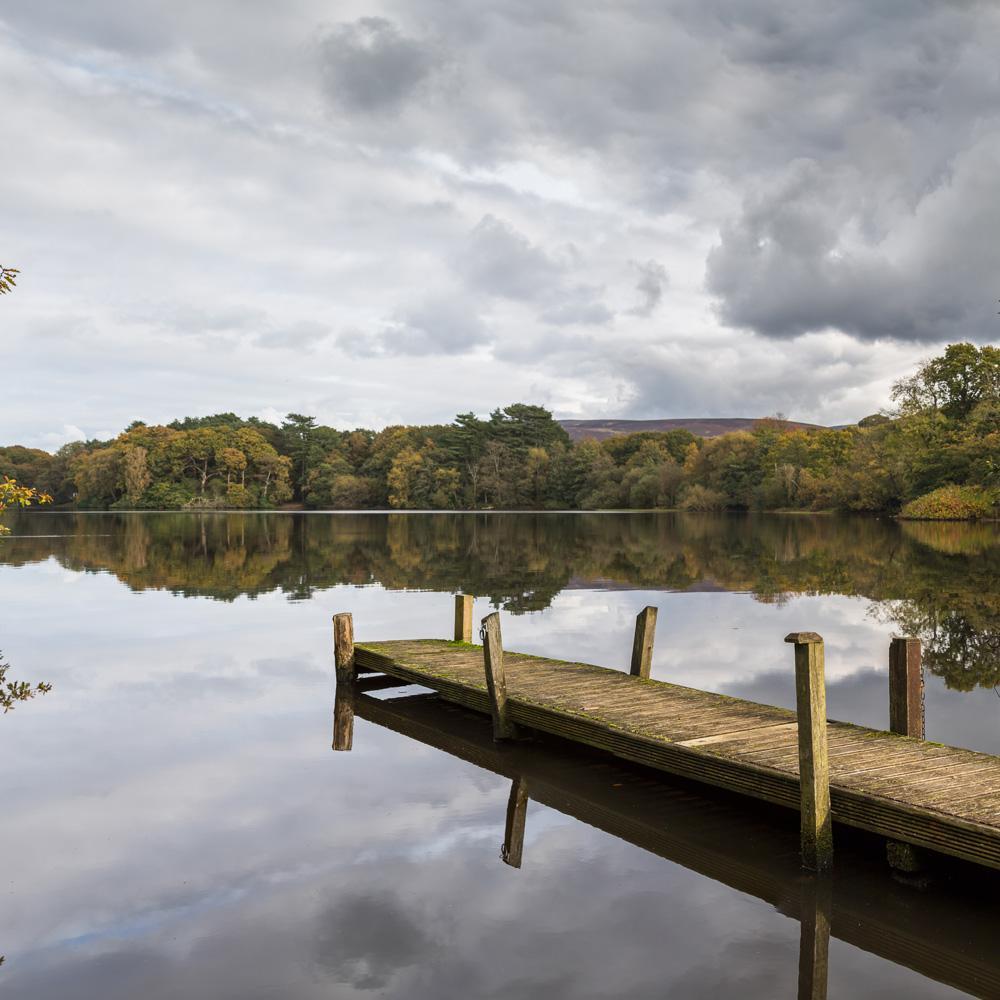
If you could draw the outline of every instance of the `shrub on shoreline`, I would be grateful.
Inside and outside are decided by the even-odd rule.
[[[997,516],[997,498],[991,490],[976,486],[964,486],[948,485],[932,491],[906,504],[899,515],[901,519],[920,520],[977,520]]]

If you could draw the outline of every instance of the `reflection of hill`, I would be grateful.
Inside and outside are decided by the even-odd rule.
[[[878,519],[764,515],[624,514],[398,514],[282,515],[255,513],[79,514],[27,514],[15,522],[16,535],[0,546],[0,562],[15,564],[55,558],[65,567],[82,572],[111,572],[134,590],[158,589],[225,600],[279,590],[296,599],[339,584],[379,584],[389,589],[461,590],[485,596],[514,613],[545,608],[562,589],[580,584],[610,588],[742,591],[762,601],[780,601],[787,593],[859,595],[881,603],[880,610],[902,630],[925,638],[928,664],[959,688],[1000,681],[1000,529],[993,525],[906,523]]]

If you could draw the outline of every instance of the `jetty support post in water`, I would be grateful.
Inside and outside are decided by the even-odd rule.
[[[455,598],[454,641],[459,642],[471,643],[473,632],[473,609],[474,597],[469,595],[457,594]]]
[[[823,638],[814,632],[800,632],[787,635],[784,641],[794,644],[798,740],[801,823],[801,850],[803,868],[814,871],[824,871],[832,865],[833,851],[828,759],[824,653]]]
[[[509,717],[507,701],[507,693],[504,669],[502,641],[499,612],[493,612],[482,619],[481,635],[483,642],[484,665],[493,723],[494,740],[499,741],[517,738],[516,727]]]
[[[630,671],[631,675],[646,679],[650,677],[653,647],[658,609],[653,606],[647,606],[637,615],[635,629]]]
[[[353,739],[356,669],[353,626],[353,619],[351,613],[341,613],[333,616],[334,634],[334,652],[336,675],[336,686],[334,714],[333,750],[351,751]]]

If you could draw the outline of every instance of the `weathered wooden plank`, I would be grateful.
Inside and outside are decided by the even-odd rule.
[[[677,741],[680,746],[703,746],[713,744],[726,743],[728,750],[734,743],[747,744],[757,736],[784,734],[791,740],[797,742],[797,732],[798,724],[794,722],[767,725],[716,734],[683,741]]]

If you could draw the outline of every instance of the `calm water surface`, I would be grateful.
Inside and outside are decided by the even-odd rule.
[[[927,738],[1000,754],[1000,533],[995,526],[913,524],[818,517],[635,515],[280,514],[48,514],[21,516],[0,548],[0,646],[17,679],[50,681],[53,692],[0,718],[3,789],[0,993],[13,998],[338,997],[795,997],[802,937],[820,912],[830,914],[829,997],[999,995],[997,888],[980,892],[947,875],[923,889],[898,884],[853,841],[840,847],[832,901],[818,902],[796,866],[794,816],[755,810],[545,744],[497,754],[482,721],[406,691],[383,693],[382,711],[357,720],[352,753],[331,753],[331,614],[351,610],[358,639],[449,635],[454,591],[476,593],[476,618],[499,606],[507,647],[627,668],[635,613],[648,603],[660,606],[653,676],[791,708],[795,696],[786,632],[816,630],[826,639],[830,716],[883,728],[887,725],[886,666],[890,634],[915,634],[925,640]],[[521,869],[499,860],[511,777],[525,776],[531,792]]]

